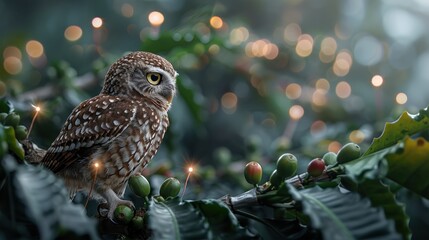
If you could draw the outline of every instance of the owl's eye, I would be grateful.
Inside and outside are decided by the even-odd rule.
[[[146,76],[146,78],[150,84],[155,85],[161,84],[160,83],[162,79],[162,78],[161,74],[152,72],[153,73],[148,73]]]

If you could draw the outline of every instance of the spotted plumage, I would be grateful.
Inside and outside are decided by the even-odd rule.
[[[124,204],[132,206],[131,202],[120,199],[124,192],[129,177],[140,172],[149,162],[157,152],[169,123],[167,114],[175,92],[175,83],[177,74],[170,63],[160,56],[145,52],[134,52],[120,59],[112,65],[106,76],[104,85],[100,94],[83,102],[74,109],[66,121],[59,135],[48,150],[41,163],[63,179],[72,193],[81,190],[89,190],[95,178],[94,196],[105,199],[109,205],[109,217],[112,218],[114,210],[118,204]],[[94,169],[97,163],[98,168]]]

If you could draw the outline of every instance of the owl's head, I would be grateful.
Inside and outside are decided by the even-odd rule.
[[[131,97],[145,97],[159,102],[160,101],[170,106],[170,104],[175,94],[176,86],[175,88],[177,73],[170,62],[163,58],[155,54],[147,52],[133,52],[117,60],[110,68],[106,75],[104,85],[101,93],[111,95],[123,95]]]

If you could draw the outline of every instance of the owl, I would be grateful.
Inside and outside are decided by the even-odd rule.
[[[119,59],[111,66],[106,75],[103,87],[100,94],[83,102],[75,108],[67,119],[58,136],[47,151],[41,162],[47,168],[63,179],[71,193],[93,190],[91,195],[94,198],[106,201],[109,209],[108,216],[112,220],[114,211],[118,205],[125,205],[133,207],[132,202],[122,199],[129,177],[138,173],[149,163],[156,153],[160,145],[169,124],[168,113],[176,90],[175,86],[177,74],[170,62],[160,56],[146,52],[133,52]]]

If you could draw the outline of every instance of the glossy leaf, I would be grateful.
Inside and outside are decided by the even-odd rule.
[[[386,157],[389,167],[387,177],[401,185],[429,199],[429,183],[428,179],[429,167],[429,144],[424,138],[418,138],[414,140],[410,138],[406,138],[401,146],[401,150],[396,153],[387,155]]]
[[[338,188],[328,188],[324,189],[315,187],[299,191],[290,185],[288,187],[292,196],[302,207],[304,213],[310,218],[311,226],[320,231],[324,239],[339,239],[343,240],[350,239],[402,239],[395,230],[393,221],[386,219],[381,209],[373,207],[368,199],[362,199],[359,194],[351,192],[345,193],[341,193]]]
[[[215,200],[195,201],[190,201],[180,202],[180,198],[177,197],[169,201],[161,202],[152,201],[148,211],[149,217],[149,227],[152,231],[152,237],[155,239],[204,239],[221,238],[225,237],[229,239],[235,239],[249,237],[244,229],[240,227],[236,218],[232,213],[227,206],[220,202]]]
[[[380,137],[374,138],[372,143],[368,149],[363,155],[365,156],[396,144],[400,140],[404,139],[404,137],[412,135],[422,131],[429,128],[429,111],[427,106],[426,108],[421,110],[418,114],[413,115],[409,113],[405,112],[394,122],[386,123],[383,132]]]
[[[386,217],[395,221],[395,226],[397,231],[402,234],[404,239],[410,239],[411,235],[410,230],[408,226],[409,219],[405,211],[405,206],[401,203],[397,202],[394,194],[390,191],[389,186],[385,185],[379,180],[368,180],[358,185],[358,192],[362,195],[370,199],[371,205],[375,207],[379,207],[383,208]]]

